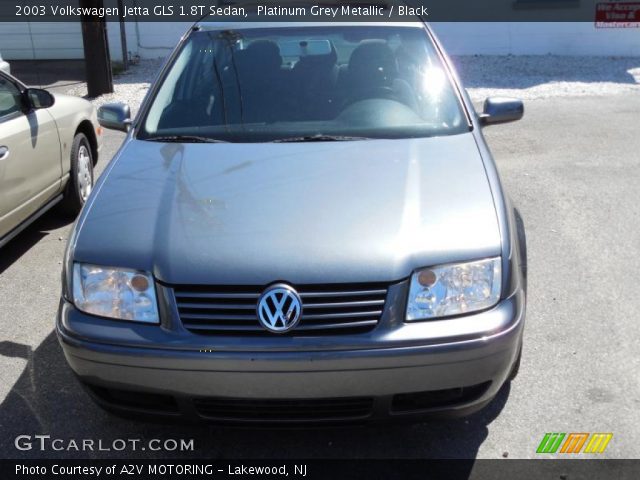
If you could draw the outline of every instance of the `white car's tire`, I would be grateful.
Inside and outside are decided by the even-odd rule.
[[[94,180],[94,161],[90,143],[86,136],[79,132],[74,138],[71,151],[70,176],[65,192],[62,206],[65,212],[71,215],[76,216],[80,211],[92,191]]]

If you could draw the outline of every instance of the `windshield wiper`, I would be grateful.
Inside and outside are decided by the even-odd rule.
[[[229,143],[227,141],[208,137],[191,135],[175,135],[171,136],[157,136],[146,138],[145,140],[161,142],[174,143]]]
[[[300,142],[311,142],[334,141],[350,141],[363,140],[367,140],[371,139],[367,137],[347,136],[335,135],[330,135],[316,134],[318,135],[313,135],[294,137],[284,138],[272,140],[272,143]]]

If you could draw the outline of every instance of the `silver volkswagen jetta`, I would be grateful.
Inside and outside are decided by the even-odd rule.
[[[325,24],[210,23],[202,21],[189,30],[163,68],[133,122],[125,105],[105,105],[98,114],[103,126],[128,132],[125,142],[100,179],[73,231],[67,252],[57,332],[69,365],[99,405],[121,414],[151,414],[220,422],[339,422],[471,413],[487,404],[516,373],[520,357],[525,310],[525,239],[481,132],[482,125],[515,120],[523,116],[522,102],[508,99],[487,99],[483,114],[477,115],[429,27],[422,22],[398,24],[343,23]]]

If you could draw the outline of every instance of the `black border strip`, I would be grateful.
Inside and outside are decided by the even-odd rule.
[[[387,479],[420,480],[437,479],[456,480],[460,479],[487,480],[607,480],[634,480],[640,477],[640,460],[604,460],[575,458],[570,460],[549,459],[531,460],[415,460],[411,459],[373,460],[364,459],[356,460],[212,460],[200,459],[192,460],[176,459],[154,460],[0,460],[0,476],[3,480],[18,479],[54,479],[61,480],[97,478],[115,480],[132,478],[132,472],[137,478],[188,479],[276,479],[280,478],[314,480],[367,479]],[[263,467],[275,468],[275,473],[259,474],[257,469]],[[73,472],[65,474],[53,474],[60,471]],[[97,468],[101,474],[96,475]]]
[[[255,6],[281,9],[299,7],[304,9],[304,14],[254,17],[248,14],[251,9],[246,0],[122,0],[125,9],[118,11],[118,0],[103,0],[103,5],[108,9],[103,16],[80,16],[79,5],[82,0],[1,0],[0,5],[0,22],[65,22],[105,20],[118,21],[121,17],[126,22],[177,22],[196,22],[206,15],[208,21],[252,21],[283,22],[300,21],[308,22],[373,21],[398,21],[403,22],[424,20],[434,22],[580,22],[604,23],[598,26],[615,26],[640,27],[640,0],[407,0],[255,0],[249,3]],[[314,15],[311,8],[315,6],[338,8],[338,15]],[[244,9],[248,16],[235,16],[228,10],[234,7]],[[359,15],[347,14],[341,7],[354,7]],[[401,7],[417,9],[399,16]],[[210,16],[210,11],[222,13]]]

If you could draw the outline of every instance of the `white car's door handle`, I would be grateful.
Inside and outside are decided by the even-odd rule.
[[[0,161],[6,159],[9,155],[9,148],[5,146],[0,146]]]

